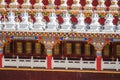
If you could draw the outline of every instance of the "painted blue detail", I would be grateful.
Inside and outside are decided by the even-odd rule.
[[[38,39],[38,37],[36,36],[33,38]]]
[[[84,40],[88,40],[88,38],[84,38]]]
[[[64,38],[62,37],[58,38],[61,40],[64,40]]]
[[[112,38],[110,38],[110,41],[113,42],[115,40]]]
[[[14,36],[9,37],[12,39],[14,39]]]

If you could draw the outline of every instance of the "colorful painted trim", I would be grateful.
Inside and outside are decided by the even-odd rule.
[[[72,37],[77,38],[98,38],[96,37],[103,38],[120,38],[120,34],[118,33],[83,33],[69,32],[13,32],[3,31],[2,34],[4,36],[12,36],[11,39],[14,35],[14,37],[24,37],[22,36],[27,37],[33,37],[34,35],[34,37],[38,36],[45,37],[51,37],[49,36],[53,37],[57,37],[56,36],[60,37],[64,37],[67,38],[65,37],[74,38]]]

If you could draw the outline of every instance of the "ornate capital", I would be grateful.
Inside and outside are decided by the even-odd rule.
[[[47,55],[52,55],[52,49],[56,43],[59,43],[59,37],[41,37],[37,40],[44,44],[46,49],[47,49]]]
[[[101,51],[105,45],[109,43],[110,42],[109,39],[103,38],[93,38],[90,40],[90,44],[92,44],[95,48],[96,51]]]
[[[59,37],[39,37],[39,40],[37,40],[44,44],[46,49],[52,49],[54,46],[54,44],[59,43]]]
[[[4,39],[2,34],[0,34],[0,48],[2,49],[4,47],[5,39]]]

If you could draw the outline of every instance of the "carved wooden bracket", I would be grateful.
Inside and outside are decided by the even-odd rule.
[[[109,43],[110,42],[106,42],[108,41],[104,38],[93,38],[89,40],[88,38],[89,43],[93,45],[95,48],[95,50],[100,51],[102,50],[105,45]],[[108,40],[109,40],[109,39],[108,38]]]
[[[102,51],[104,46],[108,44],[109,44],[110,40],[109,42],[109,39],[103,38],[91,38],[93,39],[88,39],[89,43],[93,45],[97,53],[95,54],[98,56],[102,56]]]
[[[44,44],[46,49],[47,49],[47,55],[52,55],[52,50],[55,44],[59,42],[59,39],[55,37],[42,37],[41,41],[40,42]]]

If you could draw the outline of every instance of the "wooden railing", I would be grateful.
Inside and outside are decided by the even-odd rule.
[[[83,60],[83,58],[81,58],[78,60],[71,60],[66,57],[65,59],[56,59],[52,58],[51,63],[52,69],[82,69],[80,70],[88,69],[97,70],[96,67],[97,69],[97,64],[96,60]],[[47,68],[47,58],[45,59],[35,59],[32,57],[29,59],[23,59],[22,57],[22,59],[17,56],[16,58],[7,58],[3,57],[2,60],[2,65],[3,69],[5,67],[14,67],[18,68],[22,67],[37,68]],[[120,70],[120,62],[117,58],[115,61],[104,61],[102,58],[101,65],[102,70],[107,70],[105,69],[110,70],[110,69],[112,70],[116,70],[116,71]]]
[[[17,55],[17,58],[12,59],[14,58],[4,58],[3,56],[3,58],[2,62],[3,60],[2,64],[3,66],[1,67],[17,67],[15,68],[24,67],[28,67],[32,68],[39,67],[46,68],[47,66],[46,67],[47,64],[46,59],[33,59],[33,57],[30,58],[32,59],[20,59]]]

